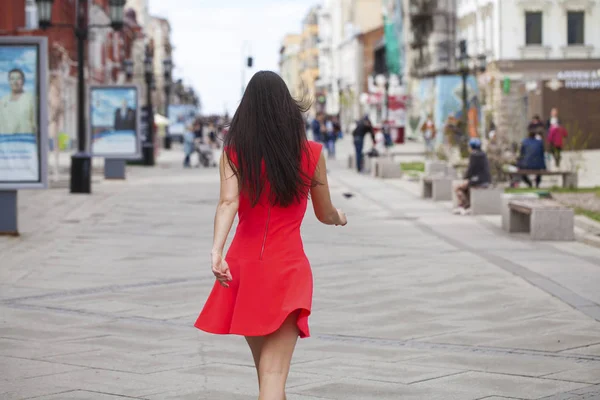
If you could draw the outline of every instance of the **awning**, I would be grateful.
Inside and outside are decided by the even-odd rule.
[[[162,115],[157,113],[155,113],[154,116],[154,123],[157,125],[168,126],[169,124],[169,119]]]

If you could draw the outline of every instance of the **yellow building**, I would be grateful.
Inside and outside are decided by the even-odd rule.
[[[309,98],[314,103],[308,114],[314,117],[316,113],[315,101],[316,89],[316,82],[319,76],[319,71],[318,58],[319,54],[318,47],[319,30],[318,19],[318,13],[320,6],[312,7],[303,21],[303,27],[301,37],[301,45],[299,58],[300,62],[300,76],[304,87],[303,94]]]
[[[301,68],[300,56],[302,41],[302,34],[289,34],[284,37],[280,51],[280,59],[279,63],[280,75],[287,85],[290,92],[295,99],[301,99],[303,94],[302,89],[302,83],[300,75],[300,66]]]

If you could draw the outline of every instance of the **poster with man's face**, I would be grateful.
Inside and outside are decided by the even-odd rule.
[[[46,177],[47,125],[45,107],[47,99],[45,76],[47,69],[46,46],[46,38],[0,38],[0,189],[9,189],[45,187]],[[43,73],[40,79],[42,68]]]
[[[91,86],[90,91],[90,118],[91,150],[93,155],[108,158],[135,159],[140,157],[140,139],[138,131],[139,124],[138,95],[138,86]]]
[[[184,135],[186,129],[193,121],[196,115],[196,107],[192,105],[180,104],[169,105],[169,134],[175,136]]]

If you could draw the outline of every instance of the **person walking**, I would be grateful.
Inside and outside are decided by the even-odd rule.
[[[211,255],[213,273],[217,280],[194,326],[209,333],[244,335],[251,350],[258,376],[259,400],[284,400],[286,380],[297,339],[310,337],[308,318],[311,313],[313,284],[310,264],[304,252],[300,231],[310,194],[316,218],[325,225],[345,226],[347,222],[345,214],[332,205],[326,171],[326,163],[321,144],[306,140],[301,109],[293,99],[284,81],[274,72],[260,71],[251,79],[234,117],[224,143],[224,150],[220,163],[220,197],[215,217],[213,245]],[[224,246],[237,213],[238,225],[233,241],[224,257]]]
[[[521,145],[520,156],[518,163],[518,168],[522,170],[545,170],[546,166],[543,141],[536,139],[536,131],[530,131],[528,137],[524,139]],[[531,188],[534,186],[527,175],[522,175],[522,180]],[[536,175],[536,179],[535,184],[536,188],[539,188],[542,179],[541,175]]]
[[[563,148],[564,140],[568,135],[567,131],[559,122],[555,122],[557,123],[550,127],[548,138],[551,153],[555,160],[556,167],[560,169],[561,157],[562,150]]]
[[[328,158],[335,159],[335,148],[337,137],[337,131],[336,133],[333,117],[329,117],[326,119],[325,126],[326,130],[325,135],[325,141],[327,148]]]
[[[322,118],[323,118],[321,113],[318,113],[311,123],[311,128],[313,135],[313,140],[316,142],[323,142],[322,127]]]
[[[528,131],[530,132],[534,132],[535,134],[535,138],[539,140],[544,141],[544,134],[546,129],[545,128],[544,124],[538,115],[535,115],[530,122],[528,126]]]
[[[433,156],[435,149],[436,128],[435,124],[431,115],[428,115],[428,117],[424,124],[422,125],[421,129],[425,142],[426,152],[429,157]]]
[[[373,144],[375,146],[376,140],[372,125],[367,114],[365,117],[358,121],[356,127],[353,132],[353,140],[355,148],[356,156],[356,166],[359,173],[362,172],[364,163],[363,156],[364,139],[366,134],[369,133],[372,138]]]

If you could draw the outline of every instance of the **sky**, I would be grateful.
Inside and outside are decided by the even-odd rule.
[[[232,116],[241,98],[243,51],[244,46],[254,58],[254,67],[246,70],[246,82],[258,70],[269,70],[278,71],[279,50],[285,33],[301,33],[301,22],[312,5],[320,4],[322,0],[149,0],[151,15],[168,18],[172,29],[171,37],[174,48],[174,79],[182,78],[186,84],[193,86],[200,96],[204,114],[221,114],[227,109]]]

